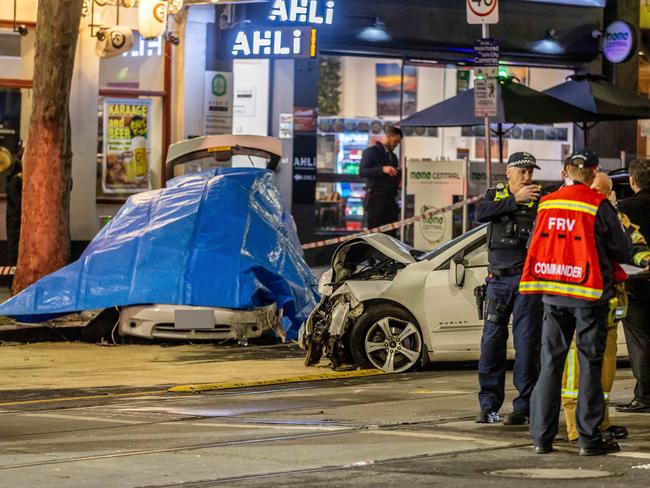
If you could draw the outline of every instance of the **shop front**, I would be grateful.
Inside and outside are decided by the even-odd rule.
[[[363,149],[382,140],[385,128],[406,116],[473,87],[474,38],[480,37],[480,27],[466,25],[464,3],[439,0],[415,0],[411,2],[320,0],[301,6],[291,1],[222,5],[190,0],[182,12],[169,18],[171,37],[144,38],[138,34],[136,9],[121,9],[119,22],[134,29],[133,47],[118,56],[100,59],[94,50],[97,42],[90,17],[81,26],[71,101],[74,152],[71,209],[72,239],[83,246],[131,194],[165,186],[164,159],[168,143],[219,131],[274,136],[282,139],[284,156],[278,171],[279,186],[292,209],[303,243],[350,234],[366,228],[363,206],[365,183],[357,174]],[[591,34],[602,27],[604,3],[597,0],[553,2],[522,0],[502,4],[499,23],[490,32],[500,42],[500,71],[539,91],[563,82],[566,76],[598,59],[598,39]],[[7,108],[1,144],[15,153],[18,140],[25,139],[31,107],[31,79],[37,2],[19,2],[18,20],[28,28],[26,37],[13,32],[12,9],[0,8],[0,49],[13,51],[0,80],[0,97]],[[403,162],[471,161],[472,192],[484,189],[484,127],[446,128],[420,128],[407,129],[399,155]],[[574,129],[569,123],[546,126],[521,125],[509,127],[504,139],[504,154],[525,149],[535,154],[543,167],[539,179],[557,180],[557,163],[574,147]],[[310,262],[326,263],[331,247],[308,252]],[[107,24],[116,24],[116,2],[107,2],[104,14]],[[409,215],[419,212],[410,191],[401,204]],[[493,160],[499,156],[493,139]]]
[[[314,28],[318,33],[317,60],[294,59],[290,61],[269,54],[271,94],[275,95],[282,81],[288,94],[271,100],[270,121],[271,133],[285,138],[285,161],[279,178],[291,181],[284,194],[291,200],[302,242],[310,242],[351,234],[367,228],[364,213],[365,182],[358,175],[363,149],[382,140],[385,128],[416,112],[473,87],[474,38],[481,36],[480,27],[466,25],[464,4],[432,0],[400,3],[385,1],[311,2],[314,12],[292,12],[292,1],[250,5],[239,12],[250,36],[256,32],[289,26]],[[492,35],[498,40],[500,49],[500,76],[511,76],[534,89],[543,90],[563,82],[565,78],[594,60],[598,53],[598,40],[591,35],[602,24],[603,2],[541,2],[519,1],[501,5],[500,23],[492,27]],[[459,128],[408,128],[400,151],[401,163],[469,160],[473,169],[473,191],[485,191],[485,173],[480,168],[485,155],[484,130],[483,126]],[[522,125],[507,127],[503,145],[504,154],[524,150],[534,153],[542,166],[538,179],[546,181],[559,179],[559,162],[573,149],[574,133],[572,124],[555,124],[546,126]],[[325,265],[332,247],[308,251],[308,261]],[[403,205],[407,216],[420,212],[408,190]],[[492,161],[498,158],[498,149],[493,138]],[[408,229],[407,240],[414,241],[413,229]],[[562,48],[553,51],[546,40]],[[463,228],[457,221],[453,227],[459,233]],[[278,7],[285,16],[272,11]],[[453,201],[463,196],[453,194]]]

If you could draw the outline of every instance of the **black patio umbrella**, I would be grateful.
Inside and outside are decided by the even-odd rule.
[[[572,122],[581,120],[593,114],[580,108],[516,82],[511,78],[501,78],[497,86],[497,117],[490,117],[490,122],[497,125],[498,129],[496,133],[499,139],[499,147],[500,161],[503,162],[502,145],[505,132],[502,128],[503,124],[516,124],[520,123],[541,124],[559,122]],[[484,124],[484,118],[474,116],[474,89],[470,89],[421,111],[401,121],[399,125],[403,127],[443,127],[476,126]]]
[[[591,114],[576,120],[584,131],[585,145],[587,145],[588,130],[600,121],[650,119],[650,101],[646,98],[615,86],[607,81],[601,75],[584,74],[570,76],[568,81],[543,92],[548,95],[577,107]]]

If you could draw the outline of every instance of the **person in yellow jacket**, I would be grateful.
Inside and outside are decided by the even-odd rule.
[[[628,300],[624,282],[615,283],[615,295],[610,301],[610,312],[608,318],[608,333],[601,378],[606,405],[604,418],[600,428],[603,432],[608,431],[611,436],[618,439],[627,437],[628,433],[626,427],[612,425],[608,412],[609,395],[613,384],[616,372],[617,350],[617,332],[619,321],[625,317]],[[568,441],[577,441],[579,437],[576,424],[576,416],[579,369],[575,337],[574,336],[566,361],[562,387],[562,404],[565,416]],[[634,264],[645,268],[650,260],[650,249],[638,226],[634,225],[626,215],[619,212],[618,216],[626,230],[631,236],[634,249]],[[614,203],[615,196],[612,181],[605,173],[598,173],[591,187],[607,196]]]

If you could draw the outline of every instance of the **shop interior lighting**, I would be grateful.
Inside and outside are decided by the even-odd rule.
[[[552,29],[547,30],[544,38],[534,42],[532,46],[533,51],[541,54],[558,55],[566,53],[564,47],[560,44],[559,40],[556,36],[556,31]]]
[[[359,33],[357,37],[362,40],[368,42],[387,42],[391,40],[391,37],[385,29],[385,23],[378,18],[380,17],[376,17],[373,25],[365,28]]]

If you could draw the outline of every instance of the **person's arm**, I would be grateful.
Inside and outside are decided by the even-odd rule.
[[[496,201],[494,199],[496,194],[496,190],[488,190],[485,197],[476,206],[476,220],[481,223],[488,223],[493,221],[504,215],[517,211],[517,203],[515,197],[511,194],[506,198]]]
[[[642,267],[646,267],[650,262],[650,250],[644,237],[641,233],[638,226],[633,223],[626,214],[619,212],[618,216],[632,242],[633,250],[633,262],[628,264],[633,264]]]
[[[629,263],[633,261],[633,250],[632,241],[629,234],[625,230],[618,217],[616,211],[609,201],[604,201],[599,208],[596,217],[596,232],[598,237],[601,241],[608,257],[613,260],[620,263]]]
[[[378,163],[375,153],[374,147],[370,147],[363,151],[360,165],[359,174],[362,178],[374,178],[378,177],[382,175],[383,171],[381,163]]]

